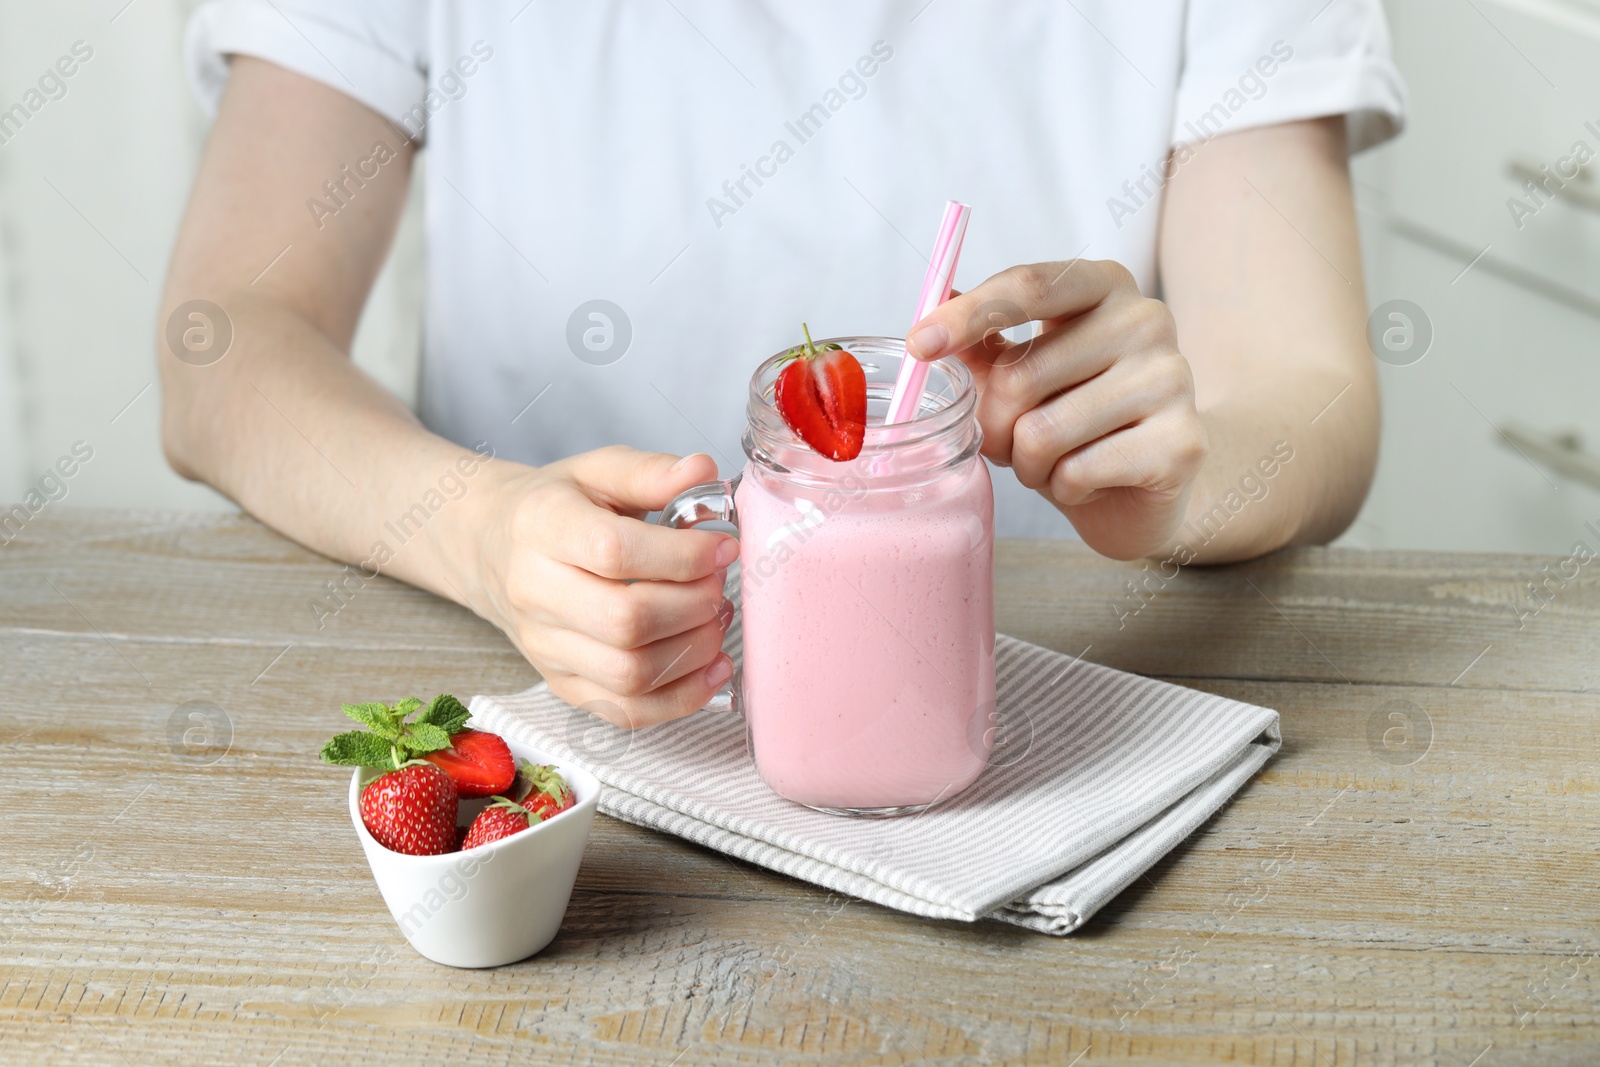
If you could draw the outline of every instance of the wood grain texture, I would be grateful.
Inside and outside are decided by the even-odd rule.
[[[239,517],[57,510],[0,549],[0,804],[0,1058],[9,1063],[308,1063],[657,1064],[1595,1064],[1600,1053],[1600,581],[1584,572],[1520,627],[1513,600],[1551,559],[1301,549],[1246,566],[1186,571],[1166,583],[1069,543],[1005,542],[996,563],[1000,628],[1064,652],[1280,709],[1284,749],[1226,809],[1073,937],[1059,941],[995,923],[934,923],[845,898],[601,816],[560,936],[537,958],[488,972],[453,971],[422,960],[401,940],[374,887],[345,814],[343,774],[313,759],[345,699],[518,690],[538,677],[497,632],[465,611],[381,578],[351,590],[347,605],[320,624],[310,604],[343,569]],[[232,742],[214,763],[188,762],[170,740],[173,713],[191,700],[220,708]],[[1392,711],[1407,716],[1409,742],[1383,746]]]

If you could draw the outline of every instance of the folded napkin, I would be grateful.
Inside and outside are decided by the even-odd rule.
[[[1005,739],[1004,751],[964,793],[921,814],[891,819],[858,819],[824,814],[781,799],[764,784],[751,763],[743,721],[733,713],[705,713],[629,733],[562,702],[542,684],[516,695],[472,697],[473,723],[591,771],[606,785],[599,810],[831,889],[922,916],[971,921],[986,916],[1058,936],[1070,933],[1220,808],[1281,745],[1277,712],[1077,660],[1002,634],[997,637],[997,737]],[[738,663],[741,627],[736,619],[724,646]]]

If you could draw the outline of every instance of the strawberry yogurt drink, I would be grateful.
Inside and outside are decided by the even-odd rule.
[[[989,759],[994,711],[993,498],[988,472],[980,456],[973,381],[960,361],[947,358],[932,367],[918,418],[887,428],[881,422],[905,348],[891,338],[837,338],[861,363],[867,379],[868,413],[864,444],[857,458],[838,463],[806,447],[773,409],[773,385],[782,356],[766,361],[752,380],[745,448],[750,461],[736,480],[691,489],[663,513],[662,523],[682,526],[717,518],[736,522],[741,537],[743,665],[720,705],[736,707],[745,716],[757,771],[773,790],[791,801],[838,814],[878,816],[915,812],[958,794],[978,777]]]

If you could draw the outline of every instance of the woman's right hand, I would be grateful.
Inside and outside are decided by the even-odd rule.
[[[713,460],[606,448],[537,469],[498,459],[476,468],[477,455],[428,431],[413,414],[349,359],[351,340],[401,217],[415,148],[391,123],[345,93],[267,61],[237,56],[190,197],[162,299],[162,322],[202,298],[231,325],[231,346],[207,362],[192,362],[157,333],[163,392],[163,446],[176,471],[215,486],[256,517],[294,540],[347,564],[380,559],[383,574],[462,601],[501,628],[565,700],[624,725],[641,725],[688,714],[706,703],[732,667],[719,648],[728,617],[719,574],[735,558],[737,542],[726,534],[652,527],[638,519],[689,486],[717,477]],[[363,186],[359,207],[321,229],[304,211],[304,192],[377,143],[390,145],[396,157]],[[469,488],[442,510],[423,506],[425,530],[393,550],[389,516],[412,513],[447,488],[441,474],[471,469]]]
[[[621,726],[632,728],[683,717],[704,706],[733,673],[732,661],[720,648],[734,609],[722,594],[726,568],[738,557],[738,540],[724,533],[659,527],[639,520],[689,487],[717,478],[716,462],[702,453],[685,457],[615,446],[573,456],[538,469],[495,461],[491,491],[478,511],[478,587],[470,598],[476,609],[506,634],[563,700]]]

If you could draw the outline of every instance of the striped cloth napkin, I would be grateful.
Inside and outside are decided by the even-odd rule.
[[[922,916],[969,921],[989,917],[1057,936],[1070,933],[1220,808],[1281,745],[1278,712],[1077,660],[1008,636],[997,636],[997,737],[1006,741],[978,781],[957,797],[918,815],[892,819],[855,819],[824,814],[781,799],[760,780],[749,757],[743,720],[731,713],[706,713],[628,733],[560,701],[543,684],[514,695],[472,697],[473,725],[510,737],[591,772],[605,784],[599,810],[831,889]],[[724,647],[739,662],[740,626],[736,618]]]

